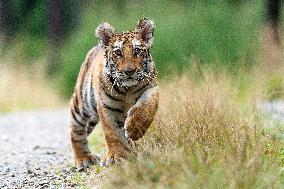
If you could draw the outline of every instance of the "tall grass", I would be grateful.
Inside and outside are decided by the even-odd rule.
[[[118,32],[122,31],[133,30],[136,25],[138,20],[145,16],[154,20],[156,25],[154,46],[152,53],[161,77],[165,76],[172,67],[180,71],[191,63],[192,57],[199,59],[203,63],[210,64],[216,62],[220,62],[229,67],[239,62],[246,64],[253,64],[255,59],[259,45],[258,37],[263,25],[263,10],[264,8],[262,0],[237,2],[221,0],[214,1],[163,1],[159,0],[143,1],[100,1],[86,2],[81,20],[81,24],[76,31],[74,31],[63,47],[61,52],[61,69],[58,71],[60,80],[59,84],[63,94],[68,96],[72,93],[74,84],[81,64],[88,50],[97,44],[97,40],[95,36],[95,29],[98,24],[106,21],[112,24]]]
[[[167,82],[160,82],[160,91],[161,97],[159,111],[152,126],[144,138],[137,143],[136,149],[137,157],[132,157],[128,161],[104,170],[102,174],[101,184],[102,188],[280,188],[284,186],[282,169],[283,165],[283,141],[274,136],[273,132],[264,134],[263,130],[266,125],[260,114],[255,108],[257,90],[252,90],[240,103],[238,95],[238,85],[236,85],[235,78],[221,71],[216,72],[203,70],[204,74],[203,80],[198,81],[186,75],[174,78]],[[257,84],[260,80],[254,76],[250,76],[251,85]]]

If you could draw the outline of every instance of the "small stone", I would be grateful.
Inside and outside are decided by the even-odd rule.
[[[75,167],[71,167],[70,170],[70,172],[76,172],[77,168]]]
[[[56,151],[47,151],[46,154],[51,155],[57,154],[56,153]]]
[[[9,171],[12,170],[8,167],[5,169],[5,173],[11,172]]]
[[[78,184],[73,183],[69,186],[74,187],[78,186],[76,185]]]
[[[16,181],[12,181],[11,184],[13,186],[16,188],[17,186],[17,182]]]
[[[35,146],[34,146],[32,150],[36,150],[40,148],[41,147],[37,145]]]
[[[42,188],[49,188],[49,183],[48,185],[47,183],[43,185]]]
[[[82,172],[84,169],[84,167],[82,166],[77,168],[77,172]]]
[[[38,184],[41,186],[46,186],[47,185],[48,187],[49,181],[45,180],[41,180]]]

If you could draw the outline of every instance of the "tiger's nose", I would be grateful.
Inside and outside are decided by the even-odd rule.
[[[136,71],[136,69],[128,69],[130,70],[125,70],[124,73],[129,76],[132,76]]]

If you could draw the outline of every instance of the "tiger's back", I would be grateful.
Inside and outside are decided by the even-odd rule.
[[[92,78],[94,73],[94,64],[96,58],[98,63],[100,62],[99,59],[103,59],[103,49],[98,46],[93,48],[88,52],[84,62],[81,67],[77,80],[73,95],[71,99],[70,106],[71,111],[73,120],[76,120],[82,124],[79,125],[85,124],[89,127],[95,126],[98,122],[97,104],[95,96],[95,91],[93,87],[93,82]],[[87,132],[91,134],[92,128],[88,128],[89,132]]]

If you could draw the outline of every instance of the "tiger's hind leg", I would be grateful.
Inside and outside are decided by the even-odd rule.
[[[98,118],[89,120],[90,119],[87,115],[81,114],[79,110],[76,105],[76,104],[72,103],[73,100],[71,100],[71,142],[74,156],[74,160],[76,165],[77,166],[79,171],[84,169],[88,167],[92,164],[96,164],[99,163],[100,159],[96,156],[91,154],[91,153],[88,147],[88,143],[87,136],[91,133],[98,121]]]

